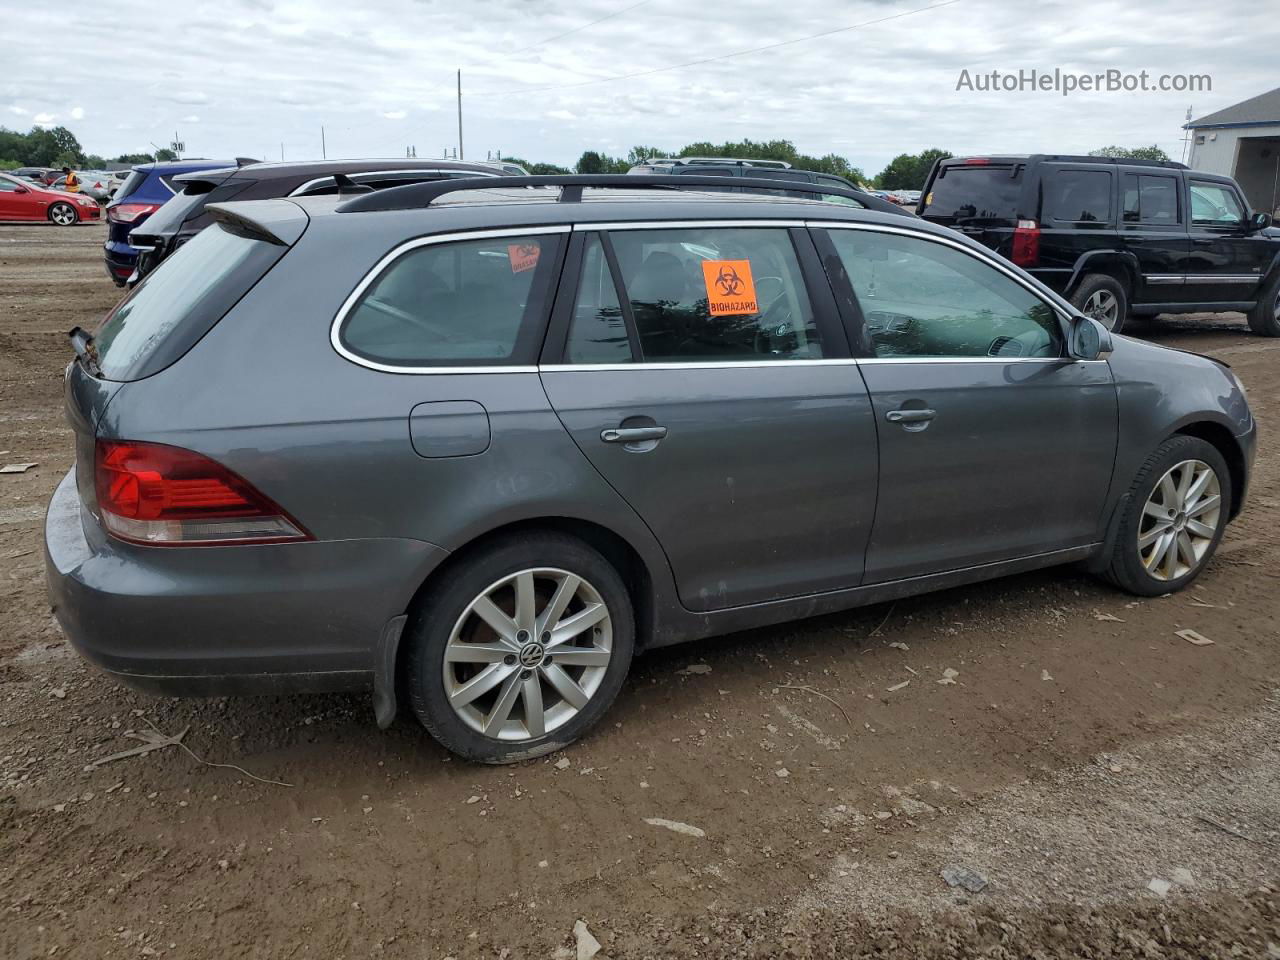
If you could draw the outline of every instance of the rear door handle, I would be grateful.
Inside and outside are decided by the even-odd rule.
[[[932,409],[899,409],[886,412],[886,420],[896,423],[914,423],[931,421],[936,415],[936,411]]]
[[[613,428],[602,430],[600,437],[603,442],[610,443],[630,443],[661,440],[666,437],[668,431],[665,426],[649,426],[645,427],[621,428]]]

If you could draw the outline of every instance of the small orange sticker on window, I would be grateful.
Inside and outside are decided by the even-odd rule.
[[[524,272],[536,268],[539,259],[540,247],[537,242],[520,244],[509,244],[507,250],[512,273]]]
[[[708,300],[709,311],[711,315],[753,314],[759,311],[749,260],[708,260],[701,263]]]

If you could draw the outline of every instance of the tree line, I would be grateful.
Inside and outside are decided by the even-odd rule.
[[[103,167],[109,162],[132,164],[177,159],[177,154],[163,147],[154,154],[140,153],[122,154],[114,158],[105,158],[100,155],[86,153],[73,133],[63,125],[49,128],[33,127],[27,134],[0,127],[0,170],[28,166],[60,168],[64,166],[80,169],[95,169]]]
[[[873,177],[834,152],[819,156],[801,154],[789,140],[744,141],[715,143],[707,141],[693,143],[676,150],[640,145],[631,148],[625,157],[615,157],[593,150],[584,151],[572,170],[559,165],[513,157],[503,159],[520,164],[533,175],[626,173],[631,167],[654,157],[678,158],[698,156],[783,161],[797,168],[840,176],[858,185],[885,190],[920,190],[934,162],[953,155],[947,151],[931,147],[915,154],[901,153]],[[91,168],[103,167],[108,161],[100,155],[85,153],[76,137],[64,126],[48,128],[35,127],[25,134],[0,127],[0,170],[24,166]],[[1168,161],[1169,157],[1156,145],[1134,148],[1110,146],[1091,151],[1090,155]],[[123,154],[113,159],[119,163],[140,163],[178,159],[170,149],[160,149],[154,154]]]

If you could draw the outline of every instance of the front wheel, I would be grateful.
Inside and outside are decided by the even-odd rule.
[[[634,651],[634,617],[630,597],[618,572],[600,553],[574,538],[548,533],[501,541],[447,573],[423,598],[409,628],[406,671],[410,702],[419,720],[442,745],[461,756],[484,763],[507,763],[543,755],[573,742],[600,720],[622,687]]]
[[[1248,315],[1248,323],[1254,333],[1269,337],[1280,337],[1280,272],[1263,290],[1254,306]]]
[[[78,220],[78,216],[73,206],[64,202],[56,202],[48,209],[48,218],[55,224],[61,226],[70,226],[75,224]]]
[[[1084,314],[1099,321],[1113,333],[1121,333],[1128,316],[1128,296],[1124,286],[1115,278],[1105,274],[1088,274],[1081,282],[1070,298],[1072,304]]]
[[[1130,489],[1130,497],[1121,520],[1107,576],[1115,585],[1140,596],[1157,596],[1183,589],[1198,577],[1214,553],[1222,537],[1231,508],[1231,486],[1229,470],[1219,451],[1205,440],[1180,434],[1167,440],[1148,457]]]

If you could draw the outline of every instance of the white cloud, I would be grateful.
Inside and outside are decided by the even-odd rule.
[[[27,116],[30,112],[26,109],[17,105],[9,105],[7,109],[9,112],[18,116]]]
[[[35,115],[33,119],[33,123],[39,126],[44,126],[53,125],[56,120],[56,115],[44,112]]]
[[[550,119],[568,121],[576,119],[576,116],[570,111],[563,109],[555,109],[547,112],[546,117]]]
[[[83,107],[77,106],[71,110],[70,115],[73,120],[83,120],[85,116],[85,111]]]
[[[205,93],[198,91],[178,91],[168,95],[167,99],[180,104],[189,104],[196,105],[208,103],[209,99]]]
[[[407,118],[407,111],[403,110],[395,110],[382,113],[382,115],[385,119],[392,120],[401,120]]]
[[[200,116],[193,114],[189,114],[189,115],[182,117],[180,122],[188,124],[196,124],[200,122]]]

